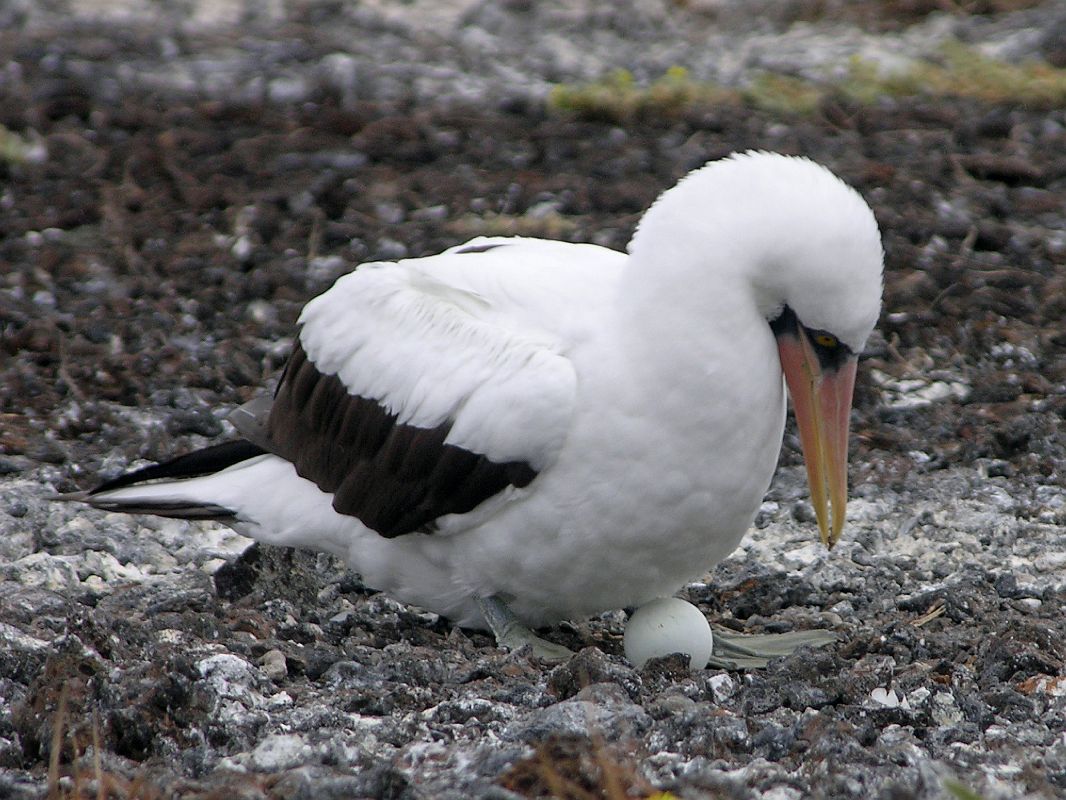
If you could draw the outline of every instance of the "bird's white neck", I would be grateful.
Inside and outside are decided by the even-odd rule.
[[[628,364],[643,390],[651,395],[644,400],[655,408],[675,440],[670,446],[691,450],[695,453],[730,452],[738,454],[735,475],[743,475],[750,483],[737,491],[750,491],[752,476],[757,474],[755,506],[768,485],[781,443],[785,409],[785,398],[780,363],[773,335],[756,302],[756,291],[740,272],[728,271],[715,275],[700,271],[700,265],[684,262],[684,254],[666,247],[655,264],[644,264],[636,253],[627,266],[618,302],[617,324]],[[713,278],[713,285],[701,284]]]
[[[652,265],[638,252],[631,256],[624,273],[617,304],[619,333],[627,343],[626,352],[645,369],[660,375],[653,385],[661,387],[692,383],[691,389],[713,391],[716,395],[727,394],[735,387],[743,391],[744,384],[751,380],[764,387],[780,380],[781,373],[774,340],[764,310],[760,291],[745,273],[735,270],[709,270],[694,260],[692,254],[664,246]]]

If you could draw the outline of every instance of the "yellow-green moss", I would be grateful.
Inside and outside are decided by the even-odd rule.
[[[1035,60],[1016,65],[989,58],[960,43],[950,42],[944,48],[944,65],[922,64],[914,68],[915,77],[931,88],[931,94],[967,96],[993,103],[1016,102],[1042,108],[1066,106],[1066,71]]]
[[[815,112],[827,92],[824,87],[796,77],[770,72],[764,72],[756,75],[742,95],[745,102],[753,107],[783,115],[806,115]]]
[[[916,62],[903,69],[883,75],[877,65],[853,56],[846,76],[838,80],[814,81],[768,71],[757,74],[746,88],[738,91],[710,81],[694,80],[685,68],[676,66],[648,85],[640,86],[630,71],[618,69],[599,81],[583,84],[561,84],[554,87],[548,99],[548,109],[584,118],[621,123],[640,118],[671,117],[716,106],[744,104],[784,116],[813,114],[827,97],[842,96],[863,104],[872,104],[882,97],[924,96],[969,98],[992,104],[1013,103],[1041,109],[1066,107],[1066,71],[1038,61],[1015,65],[990,58],[957,41],[947,43],[937,59]]]
[[[647,86],[640,86],[627,70],[617,70],[601,80],[585,84],[561,84],[553,88],[548,100],[549,109],[589,119],[621,123],[638,118],[675,117],[691,111],[724,105],[733,106],[744,104],[782,114],[808,114],[815,110],[825,93],[824,88],[798,78],[771,72],[759,73],[748,87],[742,90],[734,90],[710,81],[699,81],[692,78],[686,68],[675,66]]]
[[[615,122],[625,122],[637,118],[679,114],[696,107],[705,107],[723,103],[735,104],[738,97],[737,93],[713,83],[693,80],[685,67],[674,66],[648,86],[639,86],[629,70],[617,70],[600,80],[585,84],[559,84],[552,89],[548,99],[549,108],[585,118]]]
[[[984,800],[979,794],[961,782],[955,779],[948,778],[944,780],[944,788],[953,799],[957,800]]]
[[[989,103],[1016,103],[1031,107],[1045,109],[1066,106],[1066,70],[1053,67],[1045,62],[1033,61],[1016,65],[992,59],[959,42],[948,42],[942,49],[941,57],[936,61],[917,62],[906,69],[882,75],[876,66],[857,57],[852,59],[847,77],[836,87],[842,94],[862,103],[871,103],[881,96],[897,96],[966,97]]]

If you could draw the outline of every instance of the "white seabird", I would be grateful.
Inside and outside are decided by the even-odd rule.
[[[781,446],[786,409],[785,380],[792,396],[822,540],[831,546],[839,538],[845,519],[848,423],[857,359],[880,313],[883,249],[873,213],[858,194],[823,167],[803,158],[752,152],[709,163],[663,194],[645,214],[625,254],[597,246],[522,238],[479,238],[431,257],[362,265],[304,307],[299,332],[276,393],[241,407],[231,419],[245,437],[119,477],[75,498],[114,511],[218,519],[260,542],[328,551],[341,557],[373,588],[446,616],[461,626],[490,627],[505,646],[529,642],[546,657],[564,653],[522,628],[644,603],[673,593],[733,552],[751,523],[769,485]]]

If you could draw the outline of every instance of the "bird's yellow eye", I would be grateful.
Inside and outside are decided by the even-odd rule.
[[[827,333],[818,333],[813,337],[816,344],[822,347],[831,349],[837,347],[839,343],[836,337]]]

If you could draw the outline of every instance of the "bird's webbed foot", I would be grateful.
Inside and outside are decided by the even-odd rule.
[[[474,600],[478,605],[486,622],[494,634],[498,646],[512,651],[528,645],[531,649],[532,655],[547,662],[558,663],[567,661],[574,653],[564,646],[549,641],[538,636],[530,629],[521,623],[504,601],[497,596],[481,597],[475,595]]]
[[[797,631],[780,634],[762,634],[754,635],[740,634],[716,625],[712,626],[713,636],[712,654],[707,666],[723,669],[764,669],[772,659],[789,655],[799,648],[804,646],[819,647],[839,640],[833,631],[820,630]]]

